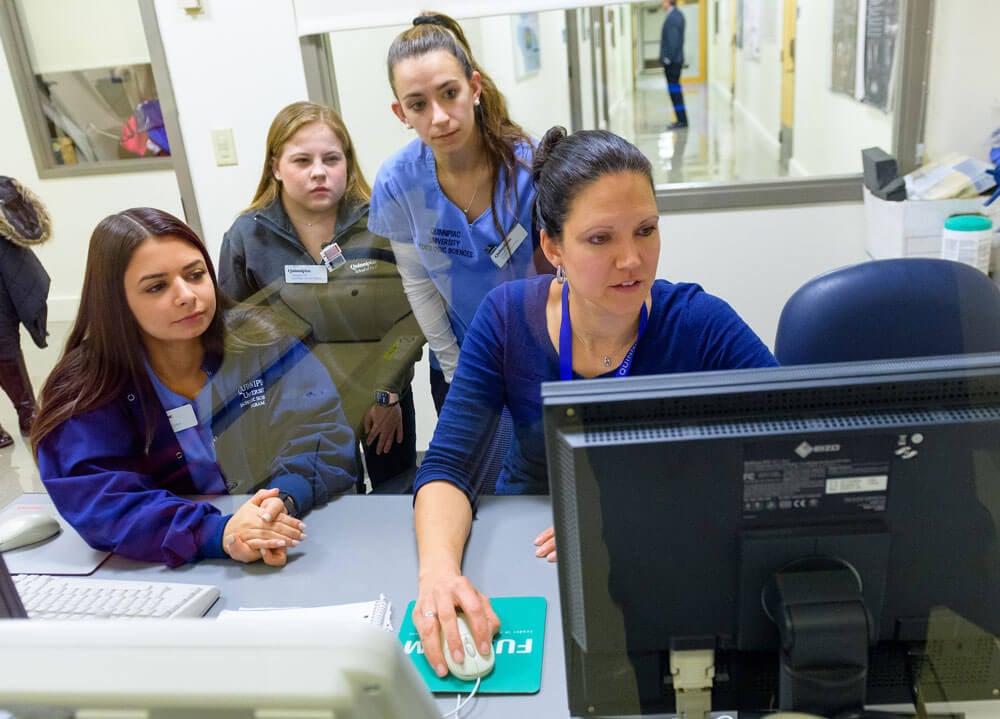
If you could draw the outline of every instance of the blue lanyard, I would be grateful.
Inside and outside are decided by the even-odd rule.
[[[564,283],[562,289],[562,314],[559,339],[560,380],[567,381],[573,379],[572,360],[572,332],[568,301],[569,283]],[[640,311],[638,335],[616,372],[616,376],[625,377],[629,375],[634,354],[638,343],[645,329],[648,318],[648,311],[644,301]]]

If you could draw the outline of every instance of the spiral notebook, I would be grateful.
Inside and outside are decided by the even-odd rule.
[[[299,607],[263,608],[247,607],[234,610],[222,610],[216,619],[225,621],[240,620],[251,620],[264,614],[270,617],[284,617],[314,619],[356,620],[379,627],[386,631],[394,631],[391,619],[391,603],[381,593],[378,599],[363,602],[313,607]]]

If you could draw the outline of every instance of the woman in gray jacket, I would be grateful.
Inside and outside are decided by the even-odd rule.
[[[348,420],[358,434],[373,490],[408,490],[415,465],[415,414],[410,383],[424,341],[402,287],[389,241],[367,231],[369,186],[361,172],[351,139],[340,116],[333,109],[310,102],[296,102],[279,111],[268,132],[262,177],[251,205],[238,217],[223,239],[219,271],[221,289],[236,300],[270,304],[298,325],[317,357],[328,369],[342,397]]]

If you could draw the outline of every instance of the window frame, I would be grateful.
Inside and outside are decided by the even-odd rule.
[[[174,155],[162,157],[140,157],[117,160],[104,160],[57,165],[52,154],[48,132],[44,129],[48,121],[43,111],[36,87],[36,80],[30,60],[24,27],[18,14],[15,2],[0,2],[0,35],[23,122],[39,179],[51,179],[99,175],[171,170],[175,167]],[[155,62],[151,59],[158,95],[161,91]]]

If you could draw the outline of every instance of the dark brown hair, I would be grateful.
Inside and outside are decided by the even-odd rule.
[[[125,272],[136,248],[151,237],[173,237],[188,242],[200,251],[215,289],[217,312],[201,338],[206,354],[222,355],[225,334],[222,311],[232,304],[219,290],[214,268],[204,243],[184,222],[166,212],[151,208],[133,208],[104,218],[93,231],[90,241],[78,314],[62,354],[42,388],[38,415],[31,430],[31,444],[36,457],[39,443],[65,421],[110,402],[127,389],[135,393],[145,416],[146,450],[150,446],[156,419],[152,410],[159,405],[145,366],[146,356],[139,326],[127,303],[124,284]]]
[[[531,139],[519,125],[511,120],[504,98],[493,81],[474,59],[461,26],[452,18],[443,14],[426,11],[413,20],[413,26],[400,33],[393,41],[388,52],[387,65],[389,81],[395,95],[394,67],[401,61],[442,49],[456,58],[462,68],[467,80],[471,80],[473,72],[479,72],[481,83],[480,103],[475,109],[476,124],[481,136],[491,172],[493,187],[497,186],[502,172],[507,181],[508,198],[515,213],[518,201],[516,185],[514,178],[518,164],[529,166],[517,157],[515,150],[517,143],[523,142],[531,147]],[[495,226],[502,239],[506,237],[507,229],[500,226],[496,210],[494,193],[491,203]]]
[[[536,151],[532,170],[536,189],[534,216],[536,225],[558,243],[562,240],[563,226],[573,199],[584,189],[604,176],[633,172],[645,178],[655,193],[651,162],[638,148],[619,136],[605,130],[582,130],[570,135],[562,126],[554,126],[545,133]]]

